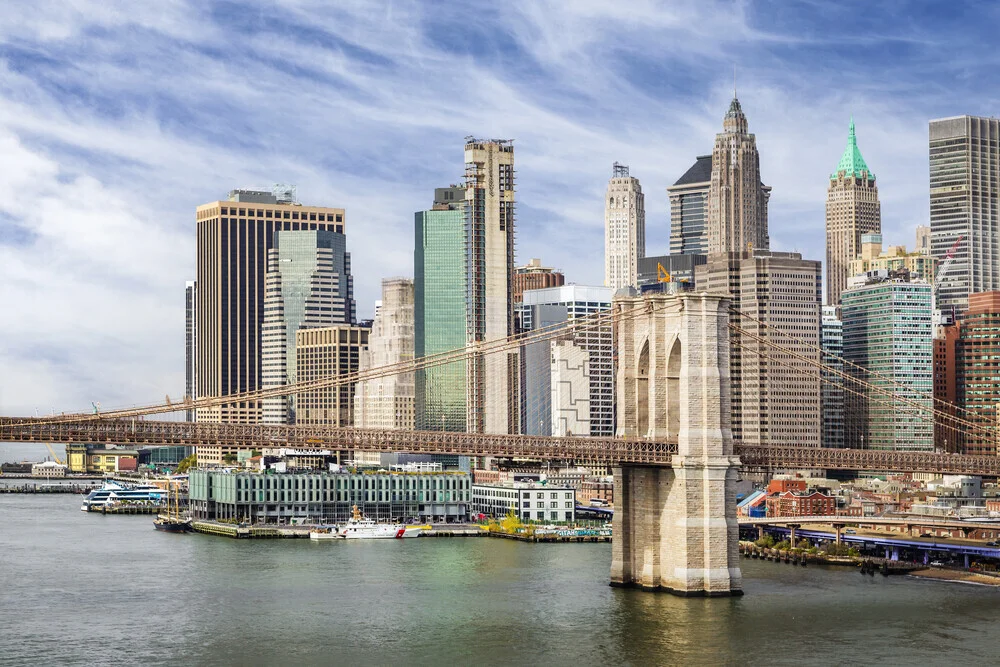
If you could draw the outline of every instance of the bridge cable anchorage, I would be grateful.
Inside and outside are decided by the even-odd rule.
[[[251,402],[266,398],[354,384],[360,381],[396,375],[467,360],[474,357],[513,351],[525,344],[556,339],[568,335],[611,326],[618,322],[644,317],[647,313],[612,310],[572,319],[529,332],[483,342],[472,343],[464,347],[412,360],[332,377],[283,385],[223,396],[193,399],[180,405],[163,403],[125,409],[102,411],[99,416],[88,413],[62,414],[57,416],[16,419],[2,418],[8,421],[14,420],[17,424],[75,422],[136,417],[173,412],[179,408],[192,409],[217,407],[234,403]]]

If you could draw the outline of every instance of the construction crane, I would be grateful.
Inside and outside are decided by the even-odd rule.
[[[932,292],[932,298],[936,303],[936,296],[944,275],[948,270],[953,262],[955,253],[957,248],[964,238],[964,235],[960,235],[948,252],[946,253],[945,258],[935,276]]]
[[[52,458],[55,462],[60,465],[64,465],[64,461],[59,458],[56,454],[54,449],[50,443],[46,442],[45,444]]]
[[[661,263],[657,262],[657,283],[668,283],[672,282],[672,278],[670,274],[666,270]]]

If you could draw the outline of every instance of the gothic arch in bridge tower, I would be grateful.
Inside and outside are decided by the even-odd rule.
[[[742,584],[737,552],[738,526],[735,515],[735,489],[739,459],[734,456],[730,420],[728,299],[725,295],[660,293],[614,299],[617,315],[615,337],[618,348],[618,436],[677,442],[677,453],[669,466],[622,465],[614,470],[616,503],[611,584],[671,591],[680,595],[739,595]]]
[[[650,367],[649,350],[649,342],[647,338],[643,344],[637,363],[635,373],[635,384],[636,418],[637,422],[636,429],[637,434],[643,436],[649,435],[649,371]]]
[[[679,338],[675,338],[667,358],[666,379],[666,403],[665,407],[667,435],[668,439],[675,439],[679,436],[680,414],[681,342]]]

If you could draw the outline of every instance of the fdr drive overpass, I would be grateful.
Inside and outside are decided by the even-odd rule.
[[[670,465],[678,451],[677,439],[572,437],[473,434],[441,431],[415,431],[313,426],[215,424],[135,419],[88,418],[77,421],[47,422],[31,418],[4,418],[0,418],[0,442],[74,443],[113,444],[129,446],[219,446],[250,449],[266,447],[300,447],[377,452],[400,452],[519,458],[539,460],[567,460],[612,466],[624,464]],[[938,453],[772,446],[734,442],[734,452],[745,470],[812,469],[979,475],[989,477],[1000,477],[1000,457]]]

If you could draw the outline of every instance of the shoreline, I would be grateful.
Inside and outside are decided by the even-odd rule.
[[[988,587],[1000,588],[1000,578],[972,572],[961,571],[945,570],[934,568],[928,568],[917,570],[907,573],[907,576],[921,579]]]

